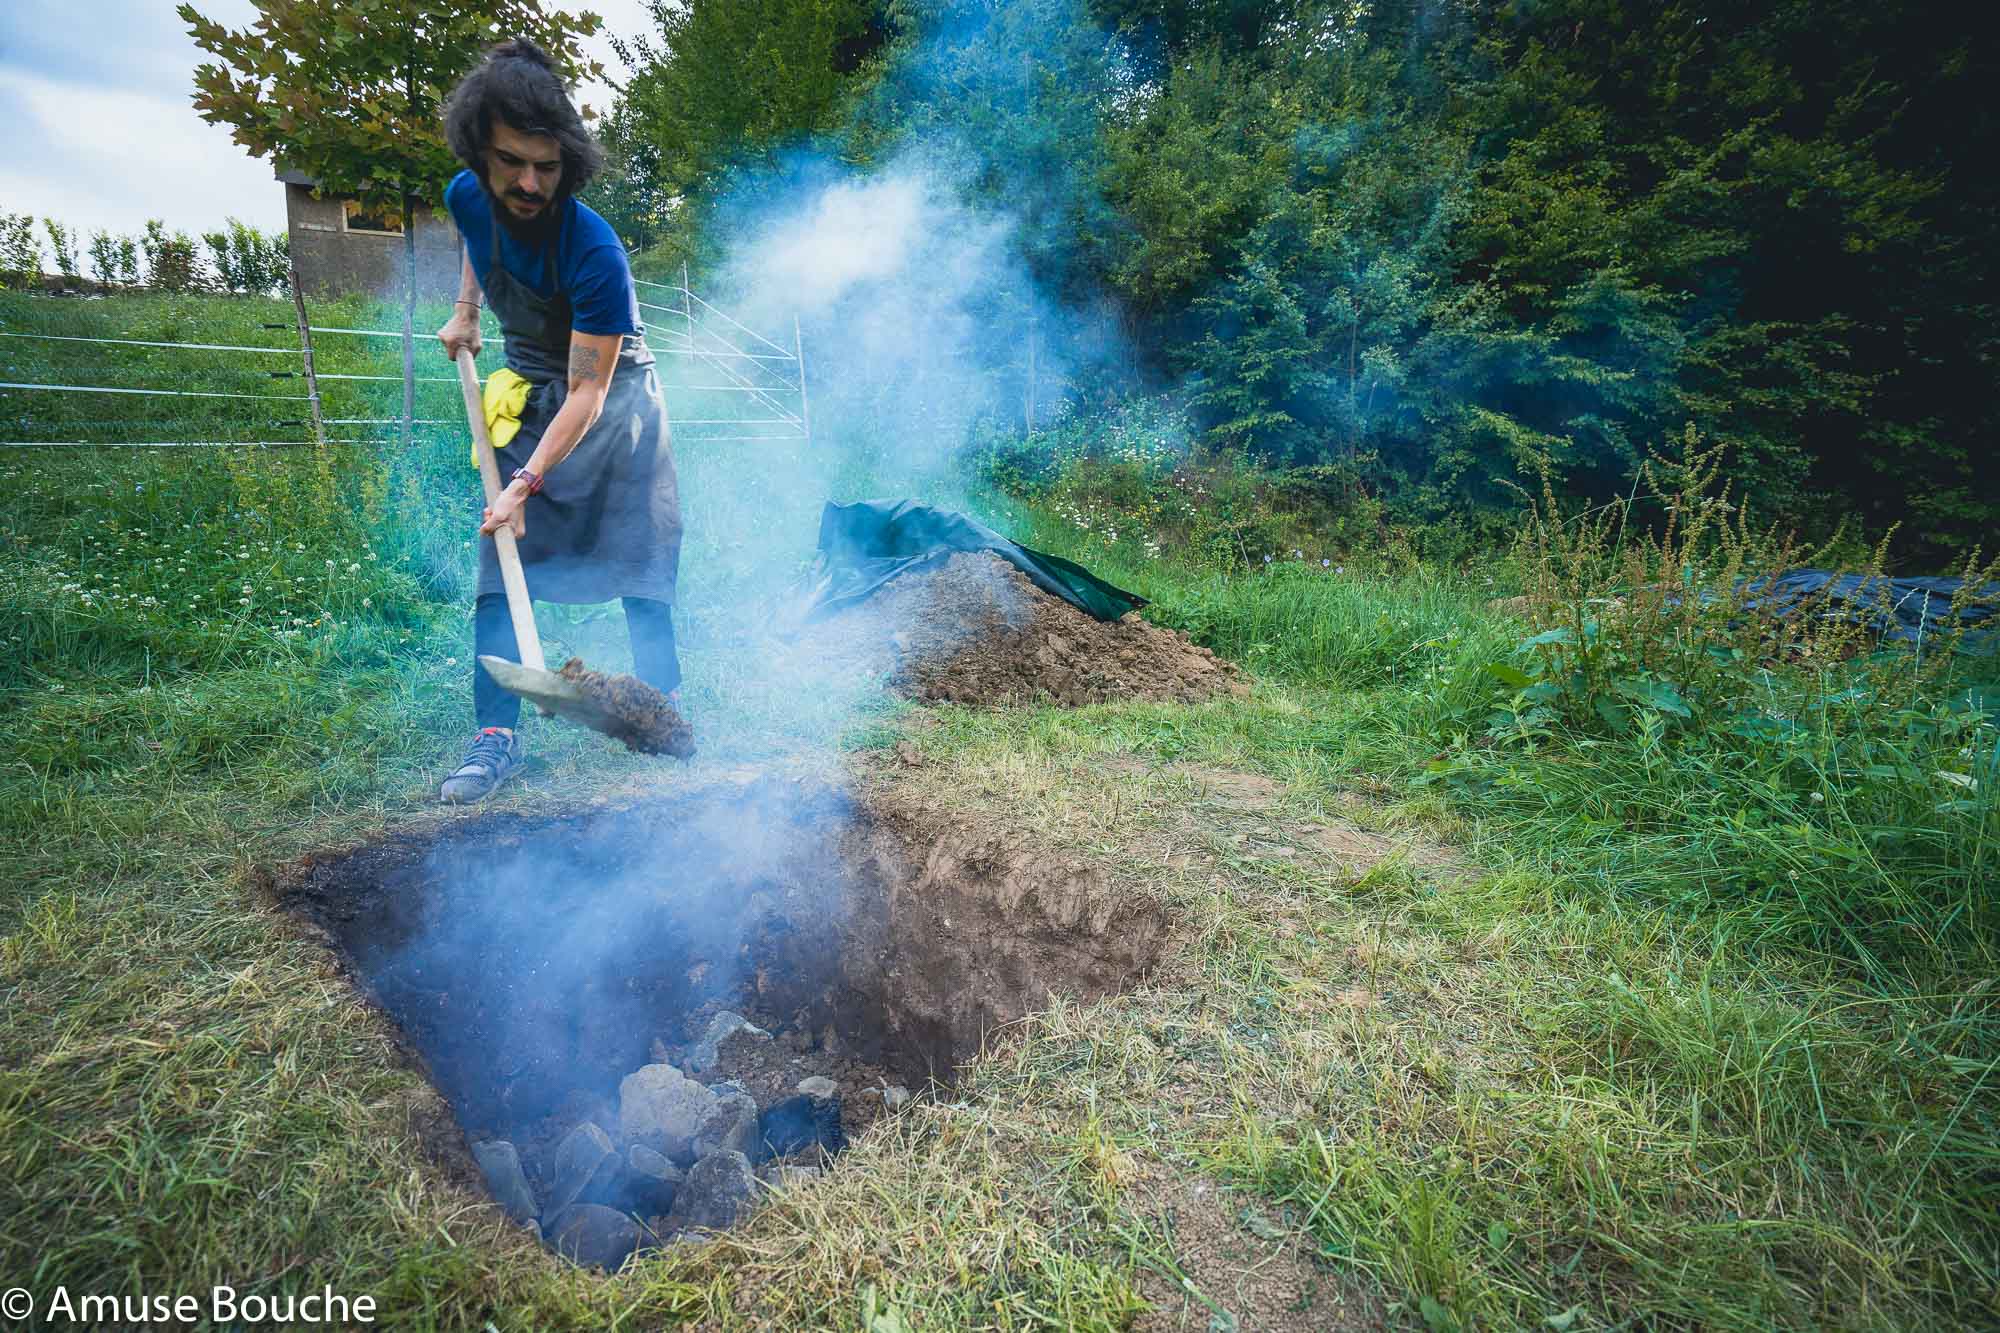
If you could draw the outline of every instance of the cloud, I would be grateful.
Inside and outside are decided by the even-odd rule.
[[[75,4],[42,0],[7,0],[0,8],[0,123],[10,127],[10,151],[0,158],[0,207],[57,218],[86,234],[95,228],[136,233],[148,217],[162,217],[170,227],[196,232],[217,227],[230,215],[271,231],[284,227],[283,193],[269,166],[234,144],[229,128],[203,122],[192,107],[193,69],[203,59],[170,4],[160,0],[94,9],[90,24],[79,23]],[[250,0],[197,0],[202,14],[242,27],[256,16]]]
[[[75,0],[9,0],[0,9],[0,74],[10,79],[27,76],[84,90],[112,89],[186,100],[192,92],[192,69],[202,58],[170,0],[140,0],[136,3],[90,6],[90,22],[80,21]],[[249,0],[196,0],[197,10],[232,27],[246,27],[257,15]]]
[[[230,215],[271,231],[285,226],[283,191],[270,166],[233,143],[227,127],[209,125],[182,99],[140,91],[82,90],[72,83],[16,74],[0,96],[0,122],[11,126],[13,146],[0,160],[0,197],[7,209],[54,217],[86,233],[95,228],[136,233],[148,217],[161,217],[173,228],[197,232],[219,226]]]
[[[171,0],[89,1],[89,21],[79,21],[77,0],[0,0],[0,124],[9,127],[9,151],[0,157],[0,209],[54,217],[85,233],[98,228],[135,234],[150,216],[192,233],[217,227],[230,215],[269,231],[285,226],[283,191],[270,165],[234,144],[229,127],[205,123],[192,108],[193,70],[208,57],[195,46]],[[582,0],[553,7],[570,12],[590,10],[605,19],[605,32],[585,44],[620,83],[626,75],[604,34],[655,36],[645,0]],[[199,13],[235,29],[249,27],[258,15],[251,0],[193,0]],[[601,83],[580,88],[578,99],[603,111],[610,107],[612,91]]]

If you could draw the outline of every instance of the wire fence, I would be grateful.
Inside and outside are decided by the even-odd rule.
[[[403,383],[402,374],[320,369],[315,363],[315,339],[403,339],[398,331],[314,324],[294,278],[294,323],[260,322],[263,331],[291,333],[286,345],[106,336],[0,327],[0,338],[28,353],[39,347],[53,353],[142,349],[143,366],[93,363],[88,373],[59,356],[30,362],[27,374],[0,382],[0,448],[157,448],[288,447],[310,444],[368,444],[414,427],[464,424],[454,415],[329,415],[326,395],[331,389],[351,414],[372,406],[351,396],[370,385]],[[791,348],[760,333],[691,290],[685,269],[679,286],[639,280],[641,310],[663,318],[647,320],[642,341],[651,351],[709,382],[687,383],[680,374],[662,375],[672,430],[700,441],[811,441],[810,415],[801,330],[794,318]],[[309,414],[253,421],[204,419],[198,406],[176,416],[81,417],[57,405],[86,394],[114,402],[135,397],[200,400],[217,408],[223,403],[308,404]],[[112,431],[151,433],[155,438],[53,438]],[[417,375],[417,386],[458,386],[453,376]],[[150,357],[161,350],[190,355],[163,367]],[[254,383],[303,388],[303,393],[251,391]],[[224,425],[234,425],[257,438],[224,439]],[[327,435],[326,427],[364,428],[339,439]],[[272,357],[291,358],[297,368],[268,369]],[[488,324],[481,336],[497,344],[500,332]]]

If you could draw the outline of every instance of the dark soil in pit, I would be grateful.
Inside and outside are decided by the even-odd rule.
[[[1035,585],[1013,565],[988,553],[959,553],[937,568],[901,574],[867,601],[803,631],[801,647],[852,669],[886,673],[892,687],[915,699],[970,704],[1008,704],[1048,700],[1070,706],[1123,700],[1200,701],[1216,694],[1246,692],[1236,666],[1174,631],[1150,624],[1136,611],[1115,622],[1103,622]]]
[[[545,1236],[576,1219],[554,1217],[577,1134],[604,1139],[620,1170],[644,1147],[660,1148],[692,1182],[708,1168],[713,1136],[699,1150],[642,1136],[621,1108],[621,1085],[642,1068],[704,1098],[741,1091],[767,1119],[808,1077],[831,1079],[845,1136],[856,1137],[908,1093],[948,1084],[990,1029],[1045,1006],[1055,994],[1091,999],[1131,986],[1155,962],[1167,934],[1159,907],[1114,896],[1091,867],[848,798],[830,787],[762,779],[667,801],[552,820],[497,814],[458,821],[443,830],[312,857],[280,873],[274,888],[285,906],[323,931],[361,988],[395,1020],[409,1050],[450,1105],[467,1142],[438,1145],[474,1179],[466,1144],[511,1143],[536,1204],[514,1215],[538,1215]],[[641,1246],[730,1221],[737,1208],[688,1214],[686,1186],[678,1209],[606,1176],[575,1198],[603,1204],[597,1222],[625,1213]],[[722,1014],[739,1014],[762,1029],[701,1049]],[[793,1160],[824,1163],[816,1147]],[[769,1153],[739,1143],[754,1163]]]

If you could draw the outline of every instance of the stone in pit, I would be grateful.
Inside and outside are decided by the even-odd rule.
[[[671,1208],[679,1187],[685,1178],[685,1173],[662,1154],[645,1146],[634,1144],[627,1153],[627,1183],[634,1210],[649,1216],[667,1213]]]
[[[780,1190],[796,1187],[820,1178],[824,1172],[818,1166],[771,1162],[757,1169],[756,1178],[771,1188]]]
[[[723,1230],[734,1224],[751,1199],[756,1183],[748,1159],[739,1151],[723,1150],[702,1158],[689,1172],[666,1219],[666,1232],[692,1228]]]
[[[539,1211],[513,1144],[505,1140],[474,1142],[472,1151],[491,1192],[510,1220],[519,1223],[536,1217]]]
[[[688,1059],[689,1066],[694,1073],[703,1073],[713,1069],[720,1063],[722,1048],[733,1039],[772,1041],[771,1033],[752,1024],[740,1014],[725,1010],[718,1013],[711,1019],[702,1036],[691,1049]]]
[[[690,1080],[669,1064],[646,1065],[620,1081],[619,1130],[624,1140],[648,1147],[686,1165],[694,1160],[693,1145],[697,1132],[713,1107],[714,1099],[705,1087]]]
[[[581,1267],[601,1266],[606,1272],[615,1272],[640,1244],[643,1234],[639,1225],[630,1217],[614,1209],[596,1204],[580,1204],[568,1207],[553,1217],[548,1233],[548,1244],[559,1254]]]
[[[758,1140],[759,1116],[755,1101],[744,1092],[732,1091],[718,1098],[714,1109],[704,1121],[695,1139],[694,1152],[697,1159],[704,1158],[718,1151],[734,1151],[750,1156]]]
[[[553,1217],[579,1201],[593,1202],[609,1196],[615,1189],[622,1164],[608,1135],[596,1124],[586,1121],[573,1128],[559,1143],[554,1153],[549,1177],[550,1189],[548,1212]]]

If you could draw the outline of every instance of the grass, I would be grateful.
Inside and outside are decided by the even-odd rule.
[[[1989,720],[1957,703],[1964,676],[1920,701],[1866,765],[1846,761],[1846,735],[1608,735],[1525,720],[1496,674],[1526,634],[1475,577],[1283,559],[1250,576],[1182,566],[988,496],[996,523],[1154,599],[1152,613],[1251,668],[1253,694],[1197,707],[863,711],[755,677],[743,609],[803,564],[830,465],[795,457],[682,451],[690,533],[681,611],[693,704],[712,749],[692,770],[659,769],[575,730],[535,729],[536,766],[506,803],[530,811],[711,778],[738,765],[846,765],[965,820],[1026,833],[1174,906],[1183,947],[1143,990],[1084,1009],[1063,1003],[998,1038],[949,1098],[919,1103],[737,1234],[600,1281],[552,1262],[427,1155],[437,1103],[323,952],[262,902],[260,870],[306,852],[438,818],[425,799],[467,729],[469,483],[455,434],[434,431],[408,456],[370,450],[0,453],[1,827],[8,863],[0,911],[0,1270],[30,1289],[373,1293],[397,1327],[650,1327],[683,1318],[772,1327],[1128,1327],[1143,1306],[1198,1326],[1906,1328],[1994,1324],[2000,1313],[2000,1048],[1991,887],[2000,877]],[[5,297],[0,323],[238,341],[270,314],[251,301],[63,302]],[[616,617],[583,608],[543,618],[563,647],[616,666],[624,648]],[[1324,834],[1358,823],[1409,849],[1442,838],[1455,858],[1356,858]],[[1258,1304],[1276,1270],[1298,1274],[1301,1309]],[[1199,1227],[1260,1258],[1223,1265]],[[921,766],[875,762],[896,739],[918,748]],[[394,369],[379,347],[354,372]]]

